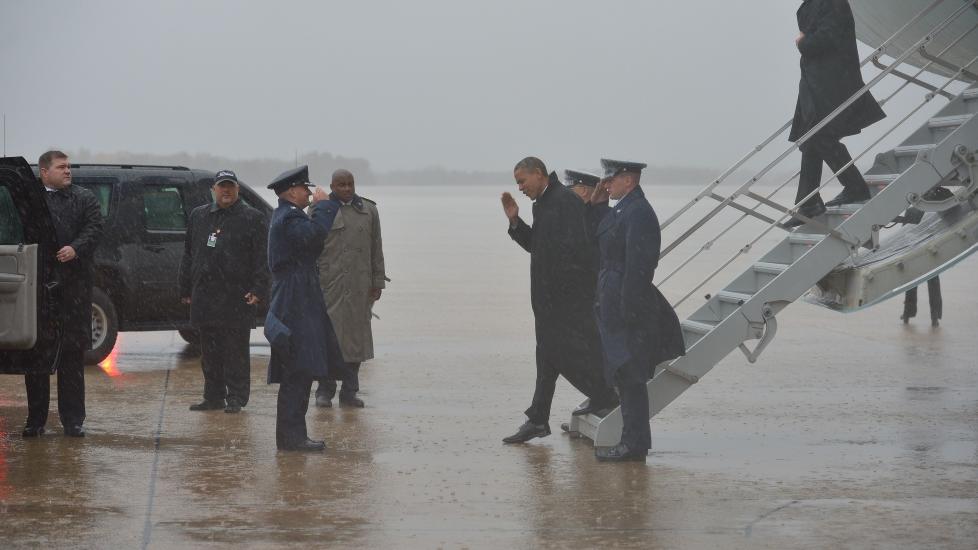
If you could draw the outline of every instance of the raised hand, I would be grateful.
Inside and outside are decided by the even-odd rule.
[[[512,195],[508,191],[501,194],[501,200],[504,212],[508,219],[515,220],[519,213],[519,207]]]
[[[598,204],[603,203],[608,201],[610,197],[608,190],[606,186],[607,182],[605,181],[600,181],[595,187],[590,197],[589,202],[593,204]]]
[[[312,198],[312,203],[315,204],[319,202],[324,200],[328,200],[329,198],[328,194],[320,187],[316,187],[313,193]]]

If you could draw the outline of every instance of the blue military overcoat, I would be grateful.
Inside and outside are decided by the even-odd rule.
[[[640,186],[636,187],[613,208],[603,205],[589,206],[588,219],[589,233],[598,240],[600,259],[597,292],[596,315],[603,346],[606,376],[609,383],[614,384],[614,376],[618,369],[629,362],[637,361],[648,365],[650,375],[656,365],[685,354],[683,335],[675,311],[652,282],[660,254],[661,234],[657,217]]]
[[[272,281],[270,305],[263,331],[271,346],[271,356],[268,373],[268,383],[281,382],[283,369],[296,369],[307,372],[312,378],[324,378],[329,374],[336,376],[345,367],[334,329],[328,314],[320,287],[317,261],[340,205],[334,201],[321,201],[313,205],[311,217],[289,202],[281,199],[271,218],[268,240],[268,260]]]

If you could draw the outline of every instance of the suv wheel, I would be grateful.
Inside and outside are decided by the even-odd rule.
[[[115,308],[109,296],[101,288],[93,287],[92,292],[92,349],[85,352],[85,365],[94,365],[103,361],[109,354],[115,345],[118,334],[118,320]]]

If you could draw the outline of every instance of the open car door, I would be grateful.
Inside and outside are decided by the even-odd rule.
[[[43,187],[33,174],[28,163],[22,157],[0,158],[0,374],[54,373],[60,349],[62,327],[61,320],[61,295],[56,275],[55,256],[57,248],[55,232],[45,200]]]

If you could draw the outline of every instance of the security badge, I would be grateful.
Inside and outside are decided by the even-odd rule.
[[[221,231],[222,230],[218,229],[209,235],[206,244],[208,247],[215,248],[216,246],[218,236]]]

